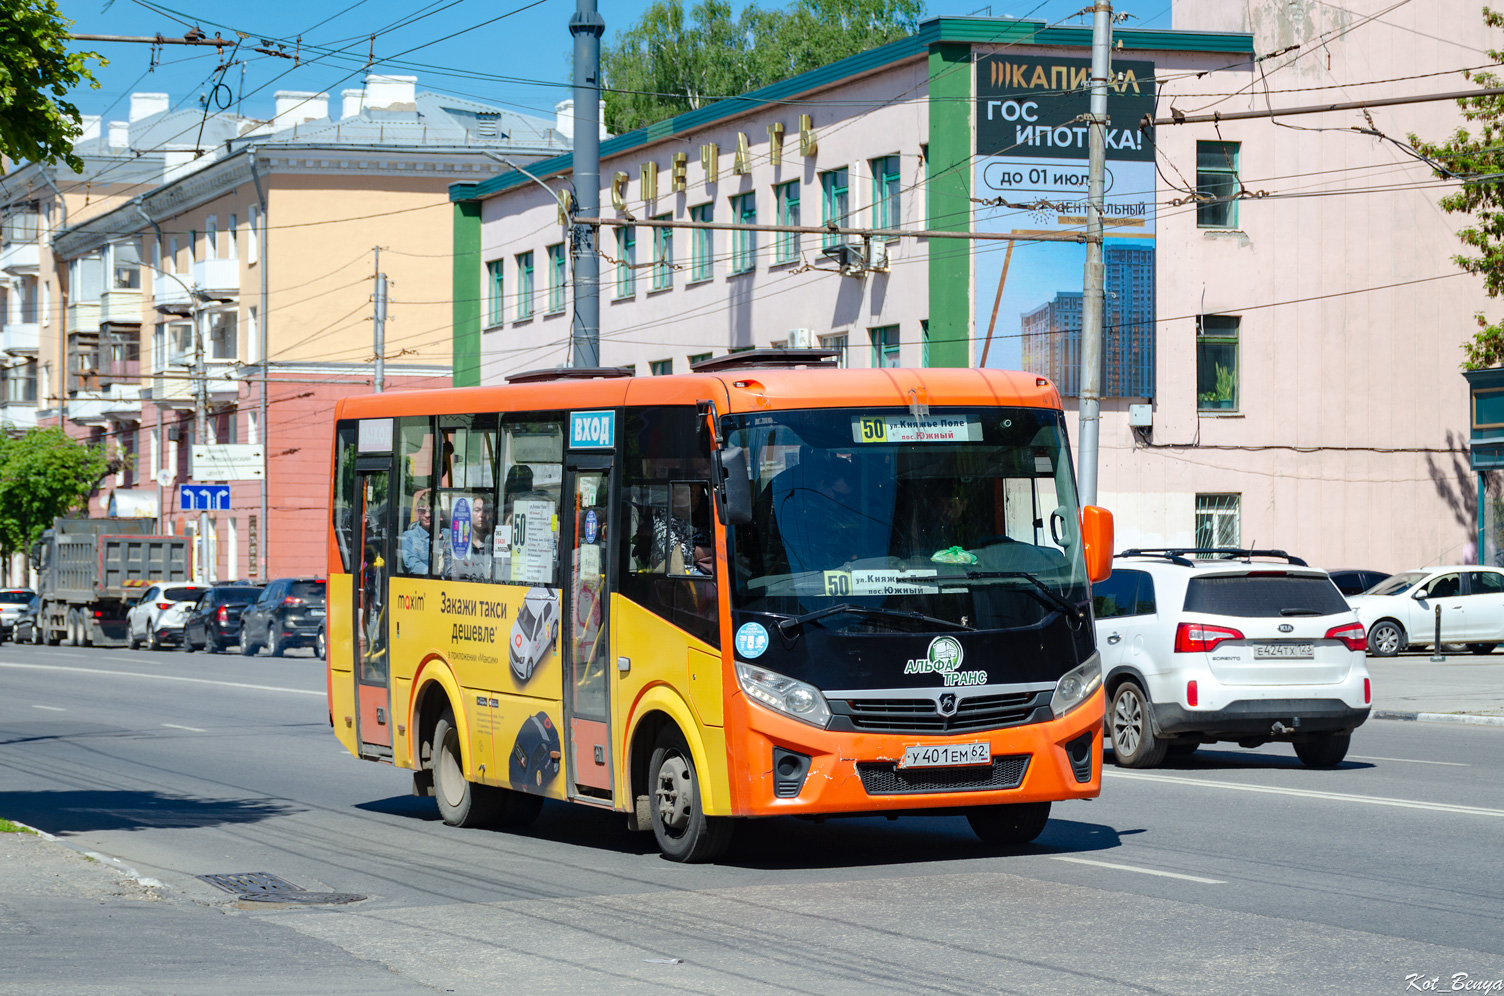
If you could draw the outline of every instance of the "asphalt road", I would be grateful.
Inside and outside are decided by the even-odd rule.
[[[715,866],[678,866],[658,857],[650,835],[629,833],[618,816],[552,803],[526,833],[456,830],[440,824],[432,800],[410,797],[408,773],[349,758],[328,730],[322,664],[308,656],[274,659],[3,645],[0,660],[0,813],[119,860],[164,883],[153,902],[34,904],[0,889],[0,993],[47,992],[874,993],[1338,993],[1407,991],[1407,976],[1476,982],[1504,978],[1504,728],[1372,721],[1356,733],[1349,761],[1333,772],[1304,769],[1288,747],[1208,749],[1149,773],[1108,768],[1102,799],[1058,805],[1036,845],[1007,851],[981,846],[960,817],[746,823],[727,860]],[[366,894],[361,904],[303,909],[239,904],[193,875],[266,871],[307,889]]]

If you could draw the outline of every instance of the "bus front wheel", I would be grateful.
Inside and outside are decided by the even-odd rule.
[[[724,854],[730,843],[734,826],[729,818],[707,816],[703,810],[698,785],[699,781],[691,751],[679,730],[669,727],[660,734],[649,764],[652,822],[653,832],[662,854],[670,860],[687,863],[711,862]]]
[[[457,827],[478,827],[494,823],[500,814],[502,797],[501,790],[468,781],[465,776],[459,736],[451,713],[446,712],[439,719],[434,729],[433,750],[434,793],[441,817],[446,824]]]
[[[1030,843],[1038,837],[1045,827],[1051,808],[1051,802],[1005,804],[972,808],[967,813],[967,818],[973,830],[984,843],[991,845],[1018,845]]]

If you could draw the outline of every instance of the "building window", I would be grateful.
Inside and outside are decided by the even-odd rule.
[[[205,259],[218,259],[218,215],[209,215],[206,221],[205,243],[206,247]]]
[[[37,395],[37,360],[27,359],[7,367],[0,368],[0,381],[3,381],[3,392],[0,392],[0,398],[6,403],[35,403]]]
[[[1197,391],[1198,411],[1237,411],[1239,401],[1239,316],[1204,315],[1198,317],[1197,336]]]
[[[1240,186],[1238,175],[1239,143],[1198,141],[1196,169],[1197,201],[1197,223],[1200,228],[1234,228],[1237,224],[1237,202],[1235,198]]]
[[[566,272],[564,243],[547,246],[549,274],[548,299],[548,313],[555,314],[565,311],[565,294]]]
[[[899,327],[894,325],[873,328],[869,330],[872,346],[872,367],[876,368],[899,367]]]
[[[632,298],[635,294],[635,227],[622,227],[616,229],[616,248],[617,252],[616,275],[616,299]]]
[[[821,348],[838,350],[837,365],[845,369],[848,365],[848,337],[845,333],[820,336],[820,342]]]
[[[169,248],[169,252],[167,256],[163,258],[161,268],[164,273],[175,273],[176,271],[180,249],[178,236],[175,235],[170,237],[168,244]]]
[[[848,222],[849,204],[848,170],[843,168],[820,173],[822,193],[822,224],[829,226],[846,227]],[[830,247],[841,244],[845,237],[837,233],[831,233],[824,236],[823,247]]]
[[[248,264],[257,264],[259,256],[259,224],[260,214],[257,206],[251,206],[248,210],[248,239],[247,260]]]
[[[651,375],[655,376],[670,375],[673,373],[673,363],[672,359],[663,359],[665,360],[651,361],[649,364]]]
[[[1240,494],[1196,494],[1195,528],[1196,546],[1200,548],[1241,548],[1240,515]]]
[[[707,351],[706,353],[692,354],[687,357],[687,361],[691,371],[695,365],[699,363],[712,358],[713,353]]]
[[[696,281],[709,280],[713,274],[713,229],[693,229],[691,280]],[[707,224],[713,221],[713,202],[689,208],[690,220]]]
[[[516,317],[519,321],[531,318],[534,312],[534,255],[532,251],[516,255],[517,289]]]
[[[504,260],[496,259],[487,262],[488,311],[487,322],[488,326],[496,326],[505,322],[504,311]]]
[[[927,368],[931,366],[930,357],[930,328],[928,318],[921,320],[921,366]]]
[[[216,360],[235,360],[238,354],[237,313],[233,311],[225,311],[207,314],[209,359]]]
[[[870,160],[873,177],[873,227],[879,229],[893,229],[899,226],[901,219],[900,211],[899,156],[893,155]]]
[[[232,212],[228,217],[228,226],[225,234],[226,248],[226,259],[236,259],[238,255],[237,243],[238,239],[238,215]]]
[[[924,213],[923,220],[923,226],[928,227],[933,212],[929,200],[930,183],[932,174],[928,142],[920,145],[920,154],[924,187],[923,194],[919,199],[919,203]]]
[[[747,272],[755,269],[756,233],[752,231],[738,230],[732,232],[732,248],[731,273]],[[733,221],[743,224],[756,224],[755,193],[748,193],[730,198]]]
[[[652,290],[657,291],[671,289],[673,285],[673,263],[674,259],[673,240],[673,229],[665,227],[653,229],[654,253],[654,263],[652,275]],[[667,221],[671,220],[671,214],[659,215],[655,220]]]
[[[198,244],[199,232],[196,230],[190,230],[190,236],[188,242],[189,263],[190,267],[198,261],[200,249]]]
[[[797,180],[774,186],[776,209],[776,224],[783,226],[800,226],[800,187]],[[775,237],[775,263],[797,262],[800,258],[800,241],[799,234],[795,232],[778,232]]]

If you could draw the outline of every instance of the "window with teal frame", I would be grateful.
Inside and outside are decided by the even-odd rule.
[[[823,212],[822,224],[848,228],[849,202],[848,169],[843,168],[820,173]],[[841,243],[846,237],[836,233],[832,233],[824,236],[823,247],[827,248]]]
[[[654,253],[654,265],[652,269],[652,290],[657,291],[671,289],[673,285],[673,267],[674,261],[673,238],[673,229],[665,227],[653,229]],[[662,214],[653,220],[671,221],[671,214]]]
[[[564,312],[566,305],[566,261],[564,244],[560,243],[547,247],[549,274],[548,301],[548,313],[553,314]]]
[[[495,326],[503,324],[505,320],[504,269],[504,260],[498,259],[486,262],[487,272],[488,306],[487,315],[487,326]]]
[[[798,181],[791,181],[774,187],[777,217],[775,222],[779,225],[796,227],[801,225],[800,216],[800,185]],[[780,232],[775,234],[775,248],[774,263],[791,263],[800,261],[800,235],[795,232]]]
[[[893,229],[898,227],[901,221],[900,204],[900,156],[891,155],[870,160],[873,177],[873,227],[879,229]]]
[[[1239,142],[1197,141],[1196,146],[1197,226],[1203,228],[1235,228],[1238,222],[1236,196],[1240,188],[1238,173]]]
[[[691,279],[695,281],[709,280],[713,275],[713,229],[692,229],[692,242]],[[713,203],[707,203],[689,208],[690,219],[697,222],[708,223],[713,222]]]
[[[516,317],[519,321],[531,318],[534,312],[534,255],[532,251],[516,255],[517,289]]]
[[[616,247],[617,251],[616,276],[616,299],[628,298],[635,295],[635,267],[636,263],[635,250],[636,240],[634,227],[622,227],[616,229]]]
[[[756,232],[736,229],[732,234],[732,248],[731,273],[747,273],[755,268],[756,244]],[[755,193],[748,193],[730,198],[733,221],[743,224],[756,224]]]
[[[869,329],[872,346],[872,368],[887,368],[899,366],[900,347],[899,342],[899,326],[892,325]]]

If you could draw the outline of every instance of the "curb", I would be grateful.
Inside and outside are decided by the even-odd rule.
[[[1504,727],[1504,716],[1494,716],[1452,713],[1412,712],[1377,710],[1372,713],[1372,718],[1390,720],[1432,722],[1471,725]]]
[[[164,883],[155,878],[143,875],[134,868],[115,858],[78,846],[49,833],[11,819],[11,822],[46,840],[57,844],[114,869],[145,888],[164,888]]]

